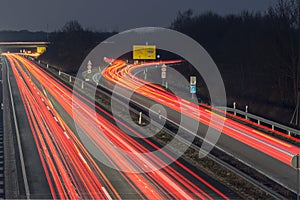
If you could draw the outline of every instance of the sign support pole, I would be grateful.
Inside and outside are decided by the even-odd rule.
[[[165,86],[167,73],[167,67],[164,63],[161,67],[161,74],[162,82],[162,86]]]
[[[190,89],[191,97],[193,100],[196,93],[196,76],[190,76]]]

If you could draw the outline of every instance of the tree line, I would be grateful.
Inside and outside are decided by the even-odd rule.
[[[93,31],[88,29],[84,29],[77,20],[71,20],[64,25],[61,29],[50,34],[49,39],[50,44],[45,54],[41,55],[40,59],[68,72],[72,73],[76,73],[84,59],[93,48],[101,42],[112,35],[116,34],[116,32],[101,32]]]
[[[275,103],[292,106],[296,104],[300,84],[299,79],[299,48],[300,44],[299,39],[299,3],[295,0],[279,0],[275,7],[270,7],[265,13],[245,11],[236,15],[221,16],[211,12],[195,15],[191,9],[183,12],[179,12],[176,18],[172,23],[171,28],[186,34],[200,43],[210,54],[222,72],[232,73],[231,79],[238,79],[242,77],[242,80],[235,82],[237,88],[235,92],[246,96],[252,93],[257,99],[268,100],[268,96],[271,92],[267,90],[270,89],[276,94],[272,94]],[[261,96],[255,94],[258,90],[262,90]]]

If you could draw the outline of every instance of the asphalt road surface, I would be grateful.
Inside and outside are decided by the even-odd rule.
[[[80,143],[74,130],[74,120],[72,116],[72,94],[70,89],[60,83],[53,77],[26,59],[9,54],[8,57],[12,71],[10,75],[14,74],[15,80],[10,76],[14,93],[16,109],[20,126],[20,133],[22,140],[23,152],[26,164],[26,171],[32,198],[44,197],[50,193],[46,183],[50,186],[51,194],[60,198],[81,197],[85,198],[100,195],[104,198],[142,198],[167,198],[176,197],[181,198],[209,198],[213,199],[226,198],[238,198],[238,195],[223,185],[181,159],[177,160],[171,165],[155,171],[140,174],[128,172],[125,170],[147,168],[159,165],[164,161],[154,156],[138,158],[135,154],[125,157],[115,150],[115,146],[120,146],[134,153],[142,152],[157,148],[157,144],[145,140],[143,145],[125,134],[110,121],[111,116],[101,108],[97,108],[97,121],[90,117],[90,107],[87,100],[80,97],[80,104],[75,105],[82,113],[83,118],[78,122],[81,130],[95,142],[95,146],[101,150],[102,158],[112,163],[118,170],[114,170],[96,161],[92,157]],[[92,128],[101,126],[111,140],[107,141]],[[37,150],[37,145],[42,152],[42,162],[47,164],[43,168]],[[171,159],[167,151],[165,157]],[[34,141],[33,134],[37,139],[38,143]],[[35,129],[29,129],[34,125]],[[31,126],[27,121],[30,119]],[[125,128],[131,129],[124,124]],[[25,107],[21,106],[25,102]]]

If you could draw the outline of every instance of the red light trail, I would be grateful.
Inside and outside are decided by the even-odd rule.
[[[65,121],[51,99],[54,98],[69,116],[73,116],[73,91],[47,72],[36,65],[32,62],[18,55],[10,54],[5,54],[8,60],[15,77],[26,111],[31,128],[51,191],[54,198],[70,198],[74,199],[85,198],[98,199],[121,198],[116,189],[96,163],[94,159]],[[174,161],[179,167],[200,182],[202,186],[205,190],[192,182],[170,166],[167,166],[155,171],[147,173],[129,173],[138,169],[146,170],[163,166],[164,161],[160,158],[152,154],[140,154],[149,152],[149,150],[117,127],[102,115],[113,118],[110,114],[97,106],[98,112],[95,119],[92,113],[89,101],[78,94],[75,95],[79,103],[75,105],[82,114],[82,119],[75,118],[77,123],[80,128],[111,164],[116,169],[120,170],[120,174],[136,192],[141,198],[154,199],[176,198],[181,199],[213,199],[217,196],[228,200],[228,197],[198,175],[175,159]],[[153,147],[157,149],[160,148],[146,138],[143,140]],[[125,156],[115,148],[116,146],[129,154]],[[164,151],[165,156],[171,159],[173,158]],[[132,130],[128,127],[134,134],[139,135],[136,131]],[[206,193],[207,189],[210,193]],[[211,196],[212,192],[215,196]]]
[[[298,154],[300,149],[297,147],[281,140],[273,137],[230,119],[217,114],[205,108],[187,101],[167,91],[163,88],[143,80],[133,75],[133,71],[138,69],[138,68],[150,66],[158,64],[169,64],[181,62],[182,61],[170,61],[154,62],[139,64],[128,67],[124,61],[116,60],[113,63],[102,71],[103,77],[115,84],[127,89],[132,90],[137,93],[170,108],[191,118],[197,120],[201,123],[211,127],[233,138],[266,154],[290,166],[291,159],[294,155]],[[196,109],[200,111],[200,117],[194,114]],[[219,122],[224,119],[224,126]],[[214,118],[210,118],[213,114]],[[138,89],[136,85],[140,86]]]

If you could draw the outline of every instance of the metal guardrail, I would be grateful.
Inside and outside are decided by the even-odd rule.
[[[265,123],[264,124],[269,126],[272,130],[280,129],[280,130],[284,131],[290,136],[293,134],[299,136],[300,136],[300,130],[295,129],[281,124],[255,115],[247,112],[232,108],[228,107],[220,107],[218,108],[227,112],[233,113],[235,115],[239,114],[245,117],[245,119],[251,120],[251,119],[257,122],[258,125],[261,125],[261,123]]]
[[[4,152],[4,127],[3,110],[3,102],[1,99],[2,103],[1,101],[0,119],[0,198],[3,199],[5,198],[5,169],[4,165],[5,161]],[[1,78],[0,82],[1,88],[3,88],[3,83]],[[1,89],[0,93],[3,99],[3,89]],[[3,71],[3,66],[4,65],[0,64],[1,71]],[[3,78],[2,76],[0,77]]]
[[[6,59],[4,59],[7,70],[7,79],[9,92],[11,105],[13,118],[15,129],[15,131],[17,143],[19,154],[20,163],[24,186],[25,191],[26,199],[30,199],[30,190],[28,182],[28,179],[26,171],[26,167],[24,159],[24,155],[23,152],[21,139],[19,129],[18,120],[16,115],[15,106],[12,90],[11,84],[10,82],[9,65]]]

